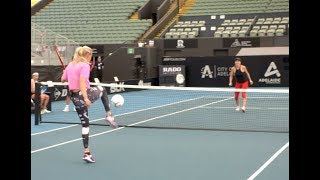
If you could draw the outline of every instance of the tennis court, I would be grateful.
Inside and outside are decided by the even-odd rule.
[[[95,102],[89,110],[90,122],[96,124],[90,127],[90,147],[97,163],[88,164],[81,160],[83,149],[81,135],[81,125],[74,124],[42,123],[38,126],[34,126],[32,121],[31,147],[32,175],[32,180],[45,179],[117,179],[121,180],[150,179],[173,180],[182,179],[186,180],[201,179],[274,179],[289,179],[289,150],[288,143],[289,139],[288,94],[281,96],[276,93],[267,94],[255,93],[248,93],[248,105],[245,113],[235,111],[233,93],[228,92],[184,91],[143,90],[121,93],[125,99],[125,106],[118,108],[113,108],[113,113],[121,127],[114,129],[101,125],[106,124],[104,120],[104,111],[100,101]],[[75,123],[79,121],[76,112],[62,112],[64,101],[52,102],[52,113],[42,115],[43,122],[57,122],[66,121]]]

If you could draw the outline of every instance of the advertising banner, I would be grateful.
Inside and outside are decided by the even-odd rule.
[[[185,66],[183,65],[160,65],[159,68],[159,85],[162,86],[177,86],[181,87],[185,86]]]
[[[235,57],[227,56],[225,57],[186,57],[186,61],[163,61],[163,65],[164,64],[168,65],[175,64],[185,65],[186,73],[186,86],[193,87],[227,87],[228,85],[230,71],[234,64]],[[242,60],[242,64],[246,66],[250,74],[253,81],[254,82],[252,86],[257,87],[289,87],[289,55],[273,55],[271,56],[244,56],[240,57]]]

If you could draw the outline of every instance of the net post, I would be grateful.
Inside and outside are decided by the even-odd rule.
[[[40,87],[40,83],[35,83],[35,100],[34,98],[35,108],[34,112],[35,114],[35,125],[39,125],[41,121],[41,112],[40,114],[41,110],[40,103],[41,99],[40,96],[41,92]]]

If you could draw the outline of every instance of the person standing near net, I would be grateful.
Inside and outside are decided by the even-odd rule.
[[[111,110],[109,106],[109,101],[107,96],[107,92],[105,88],[101,86],[94,87],[90,87],[89,77],[90,75],[90,67],[89,63],[92,56],[92,49],[86,45],[82,47],[78,47],[75,52],[73,61],[69,63],[67,67],[64,71],[61,79],[63,82],[67,81],[71,95],[71,99],[76,108],[77,113],[81,121],[82,127],[82,135],[84,150],[84,154],[82,159],[88,163],[94,163],[95,161],[90,151],[89,146],[89,122],[88,109],[93,102],[100,98],[106,112],[106,120],[112,128],[118,128],[117,123],[112,115]]]
[[[242,65],[241,63],[241,59],[239,58],[235,58],[234,65],[231,69],[229,79],[229,84],[230,88],[232,86],[233,78],[234,76],[236,80],[235,88],[246,89],[249,87],[249,82],[251,86],[253,83],[253,82],[249,73],[246,67],[247,66]],[[235,92],[236,110],[236,111],[240,111],[240,109],[244,112],[246,111],[246,107],[247,99],[246,92],[242,92],[242,107],[240,108],[239,100],[239,96],[240,92]]]
[[[69,112],[69,109],[71,98],[70,92],[68,86],[66,86],[68,92],[67,93],[65,103],[65,108],[62,110],[65,112]],[[75,107],[74,106],[73,111],[76,111]]]
[[[96,77],[98,78],[101,83],[102,81],[103,72],[104,66],[104,62],[103,64],[101,56],[98,56],[97,61],[95,64],[96,73]]]

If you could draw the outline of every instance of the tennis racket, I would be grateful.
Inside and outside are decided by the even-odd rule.
[[[59,51],[58,46],[55,46],[55,50],[57,54],[61,64],[63,71],[65,68],[65,66],[64,61]]]
[[[60,77],[62,77],[63,73],[63,71],[64,71],[66,67],[63,59],[60,53],[57,45],[55,46],[55,50],[56,52],[58,57],[61,64],[62,69],[62,73]],[[65,88],[68,86],[64,86]]]

